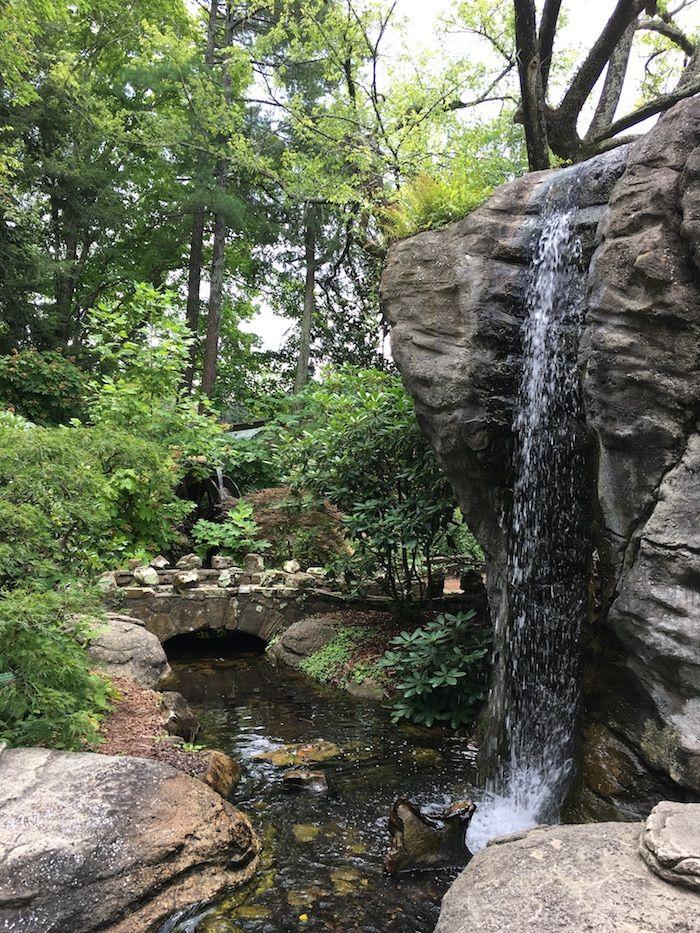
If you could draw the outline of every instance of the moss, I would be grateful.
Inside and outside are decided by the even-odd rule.
[[[357,626],[340,628],[332,638],[321,648],[302,662],[300,668],[303,672],[314,679],[323,683],[338,682],[351,659],[353,654],[366,643],[374,638],[375,634],[366,628]]]

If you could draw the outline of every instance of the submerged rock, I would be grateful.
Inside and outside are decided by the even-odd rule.
[[[211,749],[200,752],[206,763],[206,772],[201,776],[201,780],[224,798],[229,796],[233,788],[239,781],[241,777],[241,769],[237,762],[225,753],[217,749]]]
[[[288,770],[283,776],[283,782],[285,786],[294,789],[306,788],[315,793],[320,793],[328,789],[328,784],[326,776],[324,772],[319,770],[311,770],[302,768]]]
[[[579,933],[609,933],[622,930],[638,933],[675,933],[697,931],[700,906],[698,895],[682,885],[670,884],[650,872],[639,852],[641,824],[619,823],[539,827],[516,835],[498,838],[475,856],[444,897],[436,933]],[[684,820],[696,820],[686,805],[661,804],[654,812],[665,821],[672,806],[674,826],[680,827]],[[643,834],[655,820],[653,813]]]
[[[265,760],[278,767],[285,767],[325,761],[341,754],[341,749],[334,743],[324,740],[318,740],[318,742],[298,744],[288,744],[271,751],[259,753],[252,757],[257,760]]]
[[[48,933],[59,930],[86,933],[107,929],[112,933],[143,933],[161,924],[171,913],[199,901],[212,899],[230,887],[247,881],[255,871],[260,843],[245,816],[200,782],[165,765],[141,759],[35,749],[12,749],[0,753],[0,850],[4,854],[0,872],[0,929],[18,933]]]
[[[414,803],[400,797],[393,805],[389,818],[389,829],[391,836],[391,847],[384,861],[387,872],[391,874],[408,869],[418,867],[465,864],[469,855],[465,842],[466,830],[476,807],[470,800],[453,804],[439,815],[439,821],[426,817]]]

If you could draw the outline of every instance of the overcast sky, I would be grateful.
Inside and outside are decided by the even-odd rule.
[[[464,55],[468,50],[470,42],[478,41],[465,35],[437,38],[435,32],[437,20],[456,5],[448,0],[398,0],[395,14],[406,21],[408,46],[411,53],[418,54],[424,47],[435,49],[439,42],[446,55]],[[557,44],[580,46],[583,51],[591,47],[616,5],[616,0],[565,0],[563,6],[568,23],[558,36]],[[292,324],[289,320],[277,317],[268,309],[263,309],[246,329],[256,332],[261,338],[265,349],[278,349],[283,341],[285,332]],[[636,94],[633,87],[638,83],[641,71],[641,63],[630,64],[630,80],[621,101],[621,112],[634,106]],[[700,27],[700,5],[684,12],[682,22],[689,29]]]

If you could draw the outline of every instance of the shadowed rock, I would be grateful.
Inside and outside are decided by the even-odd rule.
[[[386,871],[390,874],[417,867],[448,865],[452,866],[465,864],[469,856],[465,843],[466,829],[475,811],[475,805],[470,801],[454,804],[441,813],[438,820],[427,818],[411,800],[400,798],[394,802],[389,818],[389,829],[391,836],[391,847],[384,861]]]

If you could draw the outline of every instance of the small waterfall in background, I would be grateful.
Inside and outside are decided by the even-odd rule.
[[[588,563],[585,502],[585,433],[577,368],[578,347],[585,313],[581,244],[572,227],[575,213],[576,171],[568,170],[551,186],[531,264],[523,339],[523,367],[513,426],[514,444],[512,509],[504,519],[508,534],[508,562],[496,634],[500,655],[491,701],[499,731],[491,747],[493,765],[484,797],[469,828],[467,839],[470,851],[478,851],[491,838],[557,819],[572,769],[572,747],[577,715],[579,640],[585,609]]]

